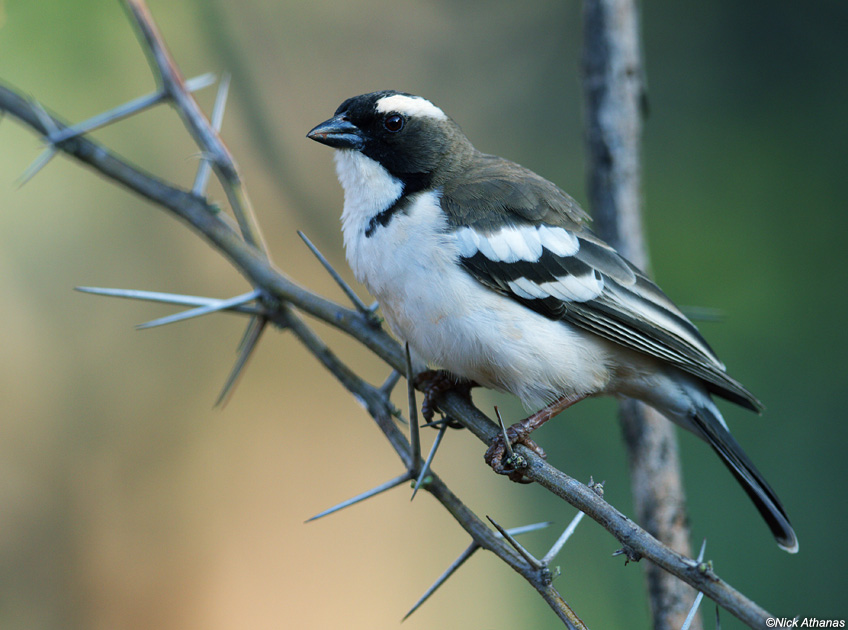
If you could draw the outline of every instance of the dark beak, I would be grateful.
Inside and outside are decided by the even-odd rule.
[[[360,129],[340,114],[318,125],[307,134],[308,138],[337,149],[350,149],[359,150],[363,148],[365,143],[364,135]]]

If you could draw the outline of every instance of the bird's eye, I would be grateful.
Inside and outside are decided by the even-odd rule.
[[[391,114],[384,119],[383,124],[386,130],[392,133],[399,132],[403,128],[405,121],[401,115],[397,114]]]

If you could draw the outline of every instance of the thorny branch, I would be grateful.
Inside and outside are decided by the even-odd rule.
[[[267,321],[292,332],[349,392],[360,398],[408,471],[399,478],[416,479],[421,473],[421,454],[415,453],[394,419],[398,413],[388,398],[395,376],[381,388],[365,381],[339,359],[298,314],[307,313],[352,336],[399,373],[406,373],[404,349],[376,324],[370,309],[348,309],[293,282],[270,262],[236,165],[217,133],[197,105],[162,40],[142,0],[125,0],[129,15],[134,19],[164,96],[158,97],[176,108],[225,189],[238,226],[202,195],[202,190],[187,191],[138,168],[82,135],[68,132],[66,124],[14,90],[0,84],[0,112],[6,112],[44,137],[48,143],[47,158],[60,151],[180,218],[232,263],[257,291],[234,301],[182,300],[209,311],[226,307],[252,316],[238,364],[242,366]],[[644,558],[700,591],[752,627],[763,627],[769,614],[718,577],[707,564],[698,562],[671,550],[605,501],[595,488],[583,484],[556,469],[520,444],[516,448],[529,464],[523,474],[594,519],[618,540],[629,559]],[[553,586],[547,556],[539,562],[510,538],[509,531],[495,532],[461,502],[432,469],[421,488],[433,495],[471,537],[473,547],[490,550],[531,584],[568,628],[585,628]],[[493,422],[463,397],[449,392],[441,402],[441,408],[488,445],[499,430]],[[238,366],[230,381],[238,377]],[[254,300],[251,307],[244,300]]]

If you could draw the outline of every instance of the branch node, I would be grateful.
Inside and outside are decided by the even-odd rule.
[[[604,497],[604,489],[605,481],[595,482],[592,476],[590,476],[588,487],[597,495],[602,498]]]
[[[692,606],[684,621],[683,625],[681,626],[681,630],[689,630],[694,620],[703,598],[703,592],[699,591],[697,594]],[[698,557],[696,562],[701,563],[703,560],[706,544],[706,537],[702,543]],[[716,628],[719,628],[718,618],[717,620]],[[718,609],[716,609],[717,613],[718,615]]]
[[[622,547],[611,554],[613,557],[621,555],[625,555],[625,565],[632,561],[633,562],[639,562],[643,556],[627,544]]]
[[[697,568],[698,572],[708,578],[712,580],[716,580],[718,579],[713,569],[713,563],[711,559],[707,561],[698,563]]]

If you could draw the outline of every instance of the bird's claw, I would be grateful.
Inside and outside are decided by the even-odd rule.
[[[498,434],[493,440],[484,456],[486,463],[498,474],[506,475],[513,481],[519,483],[532,483],[531,479],[524,475],[522,471],[529,464],[521,454],[513,452],[511,448],[507,449],[503,434]],[[529,431],[521,422],[511,426],[505,431],[510,447],[516,444],[522,444],[542,458],[546,458],[546,452],[529,437]]]
[[[470,399],[470,389],[476,385],[473,381],[459,380],[447,371],[441,370],[427,370],[416,375],[414,383],[424,394],[421,411],[425,423],[431,424],[438,409],[438,401],[446,393],[450,391],[456,391]],[[447,416],[445,420],[450,428],[463,428],[461,424]]]

